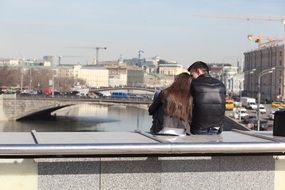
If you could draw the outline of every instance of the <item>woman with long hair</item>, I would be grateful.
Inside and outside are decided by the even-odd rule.
[[[150,130],[153,134],[162,134],[177,135],[190,134],[190,125],[192,114],[192,97],[190,93],[190,86],[192,79],[188,73],[184,72],[176,76],[174,82],[167,88],[161,91],[149,108],[149,114],[153,116],[153,124]]]

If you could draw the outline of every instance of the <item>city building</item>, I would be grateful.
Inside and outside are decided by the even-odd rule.
[[[147,86],[164,87],[170,85],[173,81],[175,76],[183,72],[187,72],[186,68],[176,62],[169,62],[161,59],[157,56],[147,59],[143,58],[123,59],[120,56],[120,59],[116,61],[104,61],[100,62],[100,65],[80,65],[62,64],[54,65],[54,56],[45,56],[41,59],[32,58],[28,59],[22,58],[16,59],[4,58],[0,58],[0,66],[31,68],[39,67],[39,68],[45,76],[41,80],[37,79],[38,83],[37,87],[44,87],[54,85],[56,89],[66,91],[71,84],[73,85],[79,83],[81,85],[85,85],[89,87],[100,87],[109,86],[113,87],[118,86]],[[61,58],[70,56],[59,56],[58,63],[61,63]],[[32,68],[31,70],[31,77],[36,74]],[[36,80],[29,80],[32,81],[31,86],[35,86],[34,81]]]
[[[76,65],[78,66],[74,66],[74,79],[76,82],[76,79],[80,79],[85,81],[87,86],[90,87],[96,87],[94,88],[103,87],[108,87],[109,85],[109,70],[103,67],[90,65],[83,66],[81,65]]]
[[[144,83],[144,70],[140,68],[133,66],[128,66],[127,69],[127,85],[130,86],[142,86],[146,85]]]
[[[69,78],[73,79],[74,75],[74,65],[63,65],[65,66],[60,66],[56,67],[58,71],[57,74],[58,72],[58,77],[63,78]]]
[[[244,92],[244,76],[245,76],[243,72],[238,72],[237,74],[233,76],[232,81],[233,81],[232,86],[233,84],[232,89],[232,95],[237,95],[241,96],[244,94],[241,92]]]
[[[140,59],[136,58],[128,59],[124,59],[123,62],[128,65],[136,66],[143,69],[146,73],[152,73],[157,71],[157,64],[156,57],[149,59]]]
[[[150,87],[161,87],[160,78],[158,74],[154,73],[145,73],[144,76],[144,82],[145,86]]]
[[[257,97],[258,89],[257,85],[258,83],[258,78],[261,72],[268,69],[275,68],[275,70],[271,73],[266,74],[261,77],[261,102],[266,100],[270,101],[275,100],[285,100],[284,91],[284,84],[285,64],[284,55],[285,51],[284,48],[284,44],[279,45],[264,47],[244,53],[244,71],[245,75],[244,84],[244,90],[245,95],[252,97]],[[257,69],[252,73],[249,72],[253,69]]]
[[[208,64],[210,68],[210,75],[215,78],[223,82],[226,88],[227,94],[228,95],[230,96],[236,94],[236,95],[241,93],[239,92],[242,90],[241,86],[242,78],[243,78],[239,73],[239,67],[233,66],[231,64],[227,63],[216,63],[212,64]]]
[[[0,58],[0,66],[18,66],[21,62],[21,60],[20,59],[12,58]]]
[[[106,65],[105,67],[109,72],[109,86],[113,87],[120,86],[126,86],[127,84],[127,66],[122,64],[113,64],[111,65]]]
[[[158,67],[158,74],[174,76],[179,74],[183,72],[188,72],[186,68],[185,69],[182,65],[175,63],[177,62],[171,62],[173,63],[166,62],[161,60],[160,62],[159,60]]]
[[[171,85],[174,81],[175,75],[160,75],[159,78],[160,86],[164,88],[165,88]]]
[[[44,66],[52,66],[53,64],[53,56],[44,56],[43,58],[43,62]]]

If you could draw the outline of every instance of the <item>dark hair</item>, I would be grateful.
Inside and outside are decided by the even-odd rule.
[[[171,86],[163,90],[163,102],[165,103],[164,112],[168,115],[172,117],[175,117],[181,120],[185,121],[189,121],[191,120],[192,112],[192,97],[190,93],[190,87],[192,79],[188,73],[184,72],[176,76],[174,81]]]
[[[196,61],[198,62],[194,62],[188,69],[189,73],[192,69],[193,70],[201,69],[207,72],[208,74],[209,72],[209,68],[207,64],[201,61]]]

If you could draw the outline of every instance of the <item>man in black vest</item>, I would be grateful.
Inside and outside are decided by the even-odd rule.
[[[198,61],[189,66],[188,70],[194,79],[191,84],[191,93],[193,97],[193,110],[191,126],[191,133],[195,135],[205,135],[220,134],[223,130],[223,122],[225,115],[225,104],[226,90],[224,84],[220,81],[214,78],[209,75],[209,68],[205,62]]]

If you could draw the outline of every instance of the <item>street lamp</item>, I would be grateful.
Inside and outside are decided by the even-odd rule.
[[[258,97],[257,112],[257,130],[260,131],[260,108],[259,110],[260,106],[261,92],[261,77],[267,74],[268,74],[272,73],[275,69],[275,67],[272,67],[274,68],[263,70],[263,71],[259,73],[258,78],[258,83],[257,87],[258,93]]]
[[[29,69],[29,87],[30,93],[32,90],[32,71],[30,67]]]
[[[23,77],[25,69],[22,67],[21,70],[21,79],[20,84],[21,82],[20,87],[20,92],[24,91],[23,90],[23,79],[24,75]]]
[[[54,68],[52,70],[52,97],[54,97],[55,85],[55,77],[57,77],[57,70],[58,69]]]

